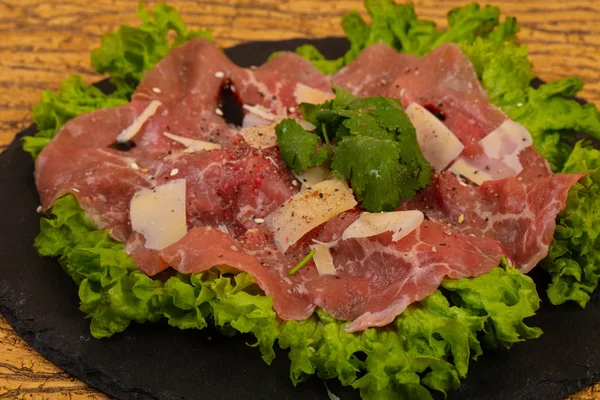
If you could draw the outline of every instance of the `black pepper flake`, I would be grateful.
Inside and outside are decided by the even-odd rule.
[[[319,193],[319,197],[322,199],[324,197],[323,193]]]
[[[277,96],[276,95],[272,95],[272,99],[273,101],[277,100]]]

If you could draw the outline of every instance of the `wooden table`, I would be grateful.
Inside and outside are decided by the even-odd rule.
[[[31,106],[37,103],[41,90],[56,88],[69,74],[81,74],[88,83],[102,78],[89,65],[89,51],[99,45],[102,33],[115,30],[122,23],[137,24],[135,1],[127,0],[0,0],[0,146],[5,147],[18,131],[31,124]],[[573,75],[580,75],[586,83],[582,96],[596,103],[600,103],[600,2],[596,0],[580,0],[556,2],[544,0],[489,1],[501,7],[503,14],[517,16],[522,28],[520,39],[530,47],[530,58],[539,77],[548,80]],[[185,21],[193,27],[211,27],[218,45],[228,46],[244,41],[263,39],[279,39],[299,37],[320,37],[341,34],[340,16],[351,9],[363,12],[362,1],[280,0],[238,1],[214,0],[204,1],[168,0],[181,12]],[[106,399],[104,395],[60,370],[37,353],[18,337],[7,323],[0,316],[0,398],[47,399]],[[418,14],[444,25],[446,11],[469,1],[445,0],[414,0]],[[600,384],[573,395],[571,399],[600,399]]]

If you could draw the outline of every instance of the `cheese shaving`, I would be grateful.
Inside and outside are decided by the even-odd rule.
[[[168,132],[164,132],[163,135],[172,140],[182,144],[187,147],[184,151],[187,152],[194,152],[202,150],[207,150],[220,149],[223,147],[219,144],[200,140],[193,139],[172,134]]]
[[[480,185],[485,181],[493,180],[493,178],[490,174],[471,164],[465,159],[461,157],[457,159],[454,163],[449,169],[449,171],[455,174],[463,177],[469,180],[478,185]]]
[[[280,251],[286,252],[288,248],[294,244],[308,232],[339,214],[355,207],[357,203],[350,188],[343,181],[331,179],[319,183],[310,188],[305,189],[290,198],[267,218],[268,226],[274,234],[274,241]]]
[[[306,103],[317,104],[321,104],[336,97],[332,92],[327,92],[310,87],[301,83],[297,83],[294,92],[294,96],[297,104]]]
[[[330,252],[328,245],[322,243],[318,243],[308,246],[312,249],[316,250],[316,251],[313,257],[313,260],[316,266],[319,275],[336,275],[336,268],[333,262],[333,258]]]
[[[435,170],[439,172],[445,169],[463,150],[464,146],[456,136],[437,118],[433,114],[423,107],[416,103],[412,103],[406,110],[407,115],[416,129],[416,134],[418,142],[424,157],[432,166]]]
[[[298,175],[296,175],[298,179],[301,183],[303,189],[312,187],[318,183],[330,178],[330,172],[328,168],[323,166],[318,166],[316,167],[309,168],[305,170],[305,171]]]
[[[275,126],[277,125],[277,122],[273,122],[268,125],[257,126],[248,128],[241,129],[240,133],[248,145],[251,147],[258,149],[268,148],[277,145],[277,138],[275,130]]]
[[[117,137],[117,141],[122,143],[130,140],[139,132],[146,121],[156,113],[158,107],[162,105],[161,101],[156,100],[152,100],[147,106],[141,114],[135,119],[133,123],[121,132]]]
[[[342,240],[353,238],[362,238],[374,236],[386,232],[393,232],[392,241],[397,241],[406,236],[420,226],[424,219],[423,212],[416,210],[411,210],[407,211],[400,211],[376,213],[363,212],[356,221],[349,226],[342,234]]]
[[[146,239],[145,247],[151,249],[160,250],[180,240],[187,233],[186,212],[186,179],[177,179],[151,189],[144,189],[137,192],[133,197],[130,204],[130,218],[133,231],[140,232]]]
[[[257,105],[251,106],[253,105],[244,104],[242,108],[254,114],[267,121],[275,121],[277,118],[277,116],[269,112],[263,107],[261,105]]]

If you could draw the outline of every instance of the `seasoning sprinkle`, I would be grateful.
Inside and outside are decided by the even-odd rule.
[[[458,218],[457,220],[459,224],[460,224],[464,223],[465,219],[464,213],[463,215],[462,213]]]
[[[293,186],[298,186],[298,181],[297,180],[293,180],[292,183]]]
[[[139,170],[143,173],[148,173],[149,171],[149,169],[147,168],[142,168]]]
[[[171,176],[176,176],[178,174],[179,170],[176,168],[175,168],[171,170],[170,175]]]
[[[254,221],[255,222],[258,224],[261,224],[265,222],[266,221],[262,218],[255,218]]]
[[[72,191],[76,193],[77,193],[81,192],[76,188],[72,188]]]
[[[139,170],[139,165],[138,167],[137,163],[134,162],[130,164],[131,168],[136,169],[134,170]]]
[[[218,108],[216,110],[215,108],[215,113],[220,116],[223,116],[224,115],[222,110]]]
[[[518,177],[517,180],[519,181],[523,181],[523,177]]]
[[[36,210],[37,213],[40,214],[42,213],[42,209],[41,205],[37,207]]]
[[[224,77],[224,73],[222,71],[218,71],[215,73],[215,77],[219,78],[223,78]]]
[[[162,93],[162,90],[161,89],[157,87],[153,87],[152,91],[155,93]]]
[[[291,114],[292,113],[296,112],[296,108],[292,106],[293,107],[289,107],[288,110]]]

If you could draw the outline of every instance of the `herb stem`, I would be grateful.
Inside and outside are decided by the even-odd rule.
[[[288,272],[288,275],[292,276],[293,275],[305,266],[313,257],[316,252],[316,249],[312,249],[305,258],[304,258],[295,266]]]
[[[327,132],[326,125],[325,123],[322,123],[321,127],[326,144],[329,155],[332,156],[333,154],[334,153],[331,145],[329,139]]]

